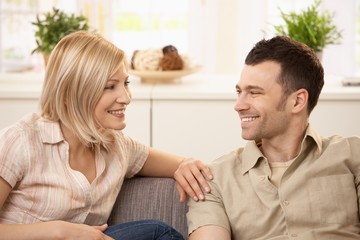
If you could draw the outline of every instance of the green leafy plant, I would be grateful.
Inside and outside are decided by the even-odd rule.
[[[35,22],[31,23],[37,27],[35,35],[37,46],[31,53],[39,52],[45,55],[45,56],[49,55],[55,46],[62,38],[68,34],[76,31],[85,30],[85,31],[89,29],[89,26],[86,18],[82,15],[76,16],[73,14],[70,15],[65,13],[54,7],[52,12],[45,13],[44,16],[37,15]]]
[[[275,26],[275,30],[278,35],[285,35],[295,40],[306,44],[316,52],[320,52],[324,49],[326,45],[340,43],[341,37],[342,39],[341,31],[338,30],[337,26],[332,23],[332,21],[334,16],[333,12],[332,14],[327,11],[319,12],[319,6],[322,0],[315,0],[313,4],[306,9],[298,13],[294,12],[286,13],[281,10],[281,18],[285,21],[285,25],[279,25]]]

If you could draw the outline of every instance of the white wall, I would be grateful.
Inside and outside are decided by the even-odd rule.
[[[203,71],[208,73],[231,74],[240,74],[243,64],[244,59],[251,48],[256,42],[265,37],[271,37],[264,34],[266,28],[272,26],[267,20],[267,7],[270,3],[269,0],[205,0],[201,1],[193,1],[190,11],[191,25],[189,29],[190,33],[190,52],[197,60],[203,64]],[[355,57],[356,55],[355,47],[356,43],[356,0],[337,1],[331,0],[323,0],[321,8],[334,13],[334,22],[342,31],[343,38],[340,45],[330,45],[324,49],[323,58],[323,63],[326,73],[345,76],[353,75],[356,71]],[[278,0],[273,2],[281,3],[289,0]]]
[[[335,45],[330,45],[324,50],[323,57],[323,63],[325,71],[329,74],[335,74],[339,75],[350,76],[356,73],[356,62],[352,60],[356,58],[356,52],[354,47],[356,44],[357,16],[356,18],[357,7],[356,0],[337,1],[331,0],[323,0],[323,7],[328,8],[330,12],[334,12],[334,22],[342,31],[342,37],[341,44]]]

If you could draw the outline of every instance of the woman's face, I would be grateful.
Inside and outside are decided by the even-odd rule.
[[[129,82],[128,79],[128,75],[126,71],[125,65],[122,63],[118,71],[109,79],[107,81],[105,88],[101,97],[95,108],[95,115],[96,119],[100,124],[102,128],[109,129],[121,130],[125,128],[126,124],[125,119],[125,111],[127,106],[131,100],[131,94],[128,87]]]

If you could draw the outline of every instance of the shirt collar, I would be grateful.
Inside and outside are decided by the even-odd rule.
[[[41,138],[43,142],[44,143],[55,144],[60,142],[64,140],[64,139],[60,126],[59,122],[55,122],[48,120],[44,118],[40,118],[38,122],[39,126],[39,130]]]
[[[254,167],[260,159],[265,158],[261,151],[260,152],[259,145],[254,141],[249,141],[245,146],[244,150],[242,154],[242,174],[244,174]],[[322,150],[322,145],[321,136],[314,130],[310,124],[309,124],[306,130],[305,135],[303,139],[301,149],[301,153],[303,152],[307,145],[308,147],[310,143],[309,141],[313,141],[315,143],[316,147],[317,154],[320,154]],[[299,156],[301,155],[300,153]]]
[[[323,146],[322,145],[322,139],[320,135],[315,131],[313,127],[309,124],[305,134],[305,136],[303,140],[303,144],[307,139],[311,139],[315,142],[317,149],[319,155],[322,151]]]
[[[245,146],[243,153],[242,160],[242,174],[244,174],[252,168],[253,168],[258,161],[259,159],[264,158],[264,157],[258,146],[255,141],[249,141]]]

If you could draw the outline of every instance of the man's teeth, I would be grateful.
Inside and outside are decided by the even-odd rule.
[[[120,114],[124,113],[124,110],[116,110],[112,111],[107,111],[111,114]]]
[[[246,122],[253,121],[257,118],[255,117],[247,117],[245,118],[241,118],[242,122]]]

